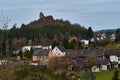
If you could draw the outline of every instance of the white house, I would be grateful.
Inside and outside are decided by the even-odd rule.
[[[86,45],[90,44],[89,43],[89,40],[81,40],[81,44],[82,43]]]
[[[60,56],[65,56],[66,50],[63,46],[56,46],[52,51],[53,56],[62,57]]]
[[[110,55],[110,61],[113,62],[118,62],[119,65],[120,63],[120,56],[114,55]]]
[[[40,45],[36,46],[26,46],[22,47],[22,52],[24,52],[28,50],[30,51],[31,47],[34,49],[38,49],[36,48],[40,49],[44,49],[42,50],[47,49],[52,49],[52,46],[51,45],[47,46],[43,46]]]
[[[22,52],[24,52],[28,50],[29,52],[32,46],[25,46],[23,47],[22,48]]]
[[[116,37],[115,33],[114,35],[113,33],[110,37],[110,39],[114,41]]]

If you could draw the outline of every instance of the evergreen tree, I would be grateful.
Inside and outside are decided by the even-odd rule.
[[[6,55],[6,48],[5,41],[2,41],[1,50],[3,55]]]
[[[33,55],[33,47],[32,48],[31,46],[30,51]]]
[[[18,54],[18,57],[19,55],[21,59],[23,56],[23,54],[21,50],[20,50]]]
[[[59,46],[59,42],[53,41],[52,46],[53,49],[55,46]]]
[[[94,34],[93,31],[91,27],[89,27],[87,31],[87,39],[90,40],[93,36],[94,38]]]
[[[115,42],[120,42],[120,29],[117,29],[116,32],[116,37]]]
[[[119,80],[119,73],[118,69],[116,69],[113,74],[112,80]]]
[[[68,49],[68,44],[69,44],[67,39],[65,39],[62,41],[62,45],[67,49]]]

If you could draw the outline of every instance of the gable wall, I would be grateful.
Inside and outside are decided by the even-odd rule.
[[[65,52],[62,52],[56,47],[52,50],[53,56],[57,56],[60,57],[61,56],[65,56]]]

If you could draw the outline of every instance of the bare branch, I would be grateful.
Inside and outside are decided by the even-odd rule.
[[[5,17],[3,11],[1,11],[1,17],[2,15],[0,22],[1,26],[0,27],[4,30],[6,30],[8,28],[8,24],[10,21],[11,20],[7,17]]]

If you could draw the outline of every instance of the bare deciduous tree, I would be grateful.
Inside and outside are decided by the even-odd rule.
[[[85,60],[89,68],[90,67],[91,68],[94,64],[95,66],[95,64],[97,60],[97,54],[94,52],[93,52],[89,54],[88,55]]]
[[[7,17],[5,17],[3,11],[1,11],[1,16],[2,16],[0,21],[1,27],[3,30],[7,30],[8,26],[8,24],[10,21],[11,20]]]

